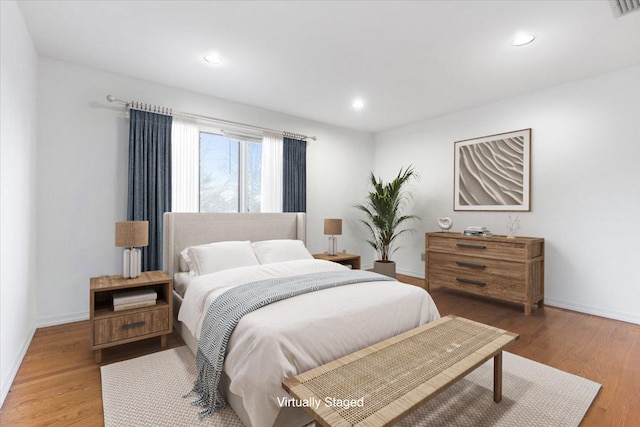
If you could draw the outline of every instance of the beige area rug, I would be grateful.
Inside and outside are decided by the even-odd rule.
[[[600,389],[600,384],[553,368],[510,353],[505,352],[503,358],[503,401],[497,405],[493,401],[493,371],[492,359],[398,424],[403,427],[432,426],[537,426],[577,426],[580,422]],[[201,421],[198,416],[198,409],[190,404],[191,398],[183,399],[182,395],[191,388],[195,374],[195,361],[191,351],[185,346],[101,367],[105,427],[175,426],[190,426],[243,427],[233,411],[228,407],[223,411]]]

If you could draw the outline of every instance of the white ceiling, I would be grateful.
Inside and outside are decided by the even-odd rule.
[[[615,19],[608,1],[498,1],[316,1],[312,2],[168,1],[22,1],[18,2],[39,55],[83,65],[345,127],[375,132],[627,67],[640,63],[640,11]],[[514,35],[524,29],[537,37],[533,44],[517,48],[510,45]],[[215,49],[225,58],[222,67],[203,63],[202,56]],[[355,96],[363,97],[367,106],[357,113],[350,106]],[[127,99],[128,94],[113,94]]]

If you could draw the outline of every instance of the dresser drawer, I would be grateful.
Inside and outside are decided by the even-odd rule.
[[[456,238],[433,236],[429,236],[428,241],[428,250],[456,253],[462,255],[517,260],[524,260],[528,258],[527,250],[527,246],[524,242],[518,241],[511,242],[502,240],[494,240],[490,237],[486,238],[480,238],[476,237],[470,238]]]
[[[523,300],[525,290],[524,263],[459,255],[434,252],[429,252],[428,257],[429,266],[428,279],[429,283],[497,297],[505,297],[512,300]]]
[[[110,343],[169,330],[169,307],[164,307],[157,309],[138,312],[120,316],[111,317],[94,321],[94,346]]]

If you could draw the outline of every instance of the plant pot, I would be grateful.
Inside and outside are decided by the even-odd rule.
[[[388,276],[394,278],[396,277],[396,263],[393,261],[374,261],[374,272]]]

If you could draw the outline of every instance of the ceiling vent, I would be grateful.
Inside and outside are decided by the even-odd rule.
[[[635,10],[640,10],[640,0],[610,0],[611,7],[613,11],[615,17],[619,17],[627,14]]]

